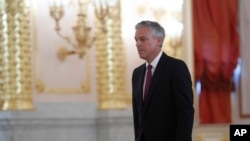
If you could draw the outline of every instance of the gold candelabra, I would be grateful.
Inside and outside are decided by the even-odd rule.
[[[107,21],[109,17],[107,16],[110,16],[110,10],[111,8],[108,3],[107,0],[106,1],[100,0],[96,0],[93,2],[95,9],[95,15],[99,22],[103,24],[99,27],[101,29],[103,33],[106,33],[107,31],[106,25],[107,27],[106,21]]]
[[[91,28],[86,24],[87,10],[88,2],[83,2],[82,0],[78,0],[79,12],[78,10],[77,19],[76,25],[72,28],[74,33],[75,39],[77,43],[73,43],[69,37],[62,35],[61,31],[60,22],[60,21],[64,15],[64,6],[62,0],[58,1],[54,1],[54,0],[51,2],[50,9],[50,15],[55,21],[55,30],[58,36],[68,42],[73,48],[74,49],[68,50],[67,48],[63,47],[59,48],[57,52],[57,55],[60,60],[65,60],[68,55],[76,54],[79,55],[79,58],[83,58],[87,51],[87,49],[91,47],[95,39],[94,37],[91,37]]]
[[[171,52],[173,56],[177,57],[178,55],[178,49],[182,47],[183,33],[182,34],[183,28],[183,24],[175,19],[170,19],[167,25],[168,29],[167,27],[167,34],[166,32],[167,38],[166,42],[169,47],[168,52]]]
[[[174,1],[170,0],[162,1],[158,0],[157,2],[153,1],[150,1],[149,5],[152,7],[150,8],[154,17],[159,21],[164,22],[163,24],[166,25],[166,39],[163,46],[163,50],[167,52],[169,55],[177,57],[180,56],[179,51],[179,50],[182,46],[183,35],[182,30],[183,32],[182,14],[182,10],[183,0],[176,0]]]

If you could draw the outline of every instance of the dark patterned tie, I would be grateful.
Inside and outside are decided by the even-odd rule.
[[[146,103],[148,96],[148,92],[151,80],[152,76],[152,70],[151,72],[152,67],[153,66],[149,64],[147,68],[146,80],[145,84],[144,95],[144,100]]]

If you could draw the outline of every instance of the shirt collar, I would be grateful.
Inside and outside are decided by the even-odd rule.
[[[153,68],[156,68],[157,65],[163,52],[161,51],[154,59],[150,64],[152,65]],[[149,63],[146,62],[146,69],[147,67],[149,64]]]

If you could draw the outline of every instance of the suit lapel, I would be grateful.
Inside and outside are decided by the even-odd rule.
[[[139,91],[137,97],[137,98],[140,103],[139,103],[142,107],[144,103],[143,102],[143,91],[144,77],[146,69],[145,67],[146,63],[144,66],[143,64],[139,70],[139,74],[138,72],[139,76],[138,77],[139,81],[138,86],[140,89],[138,89]]]
[[[155,71],[153,75],[149,89],[148,98],[149,96],[148,101],[145,106],[145,109],[147,109],[148,105],[149,105],[151,100],[153,96],[153,92],[156,87],[158,82],[159,82],[159,80],[162,76],[162,75],[164,72],[165,65],[164,61],[165,63],[164,59],[166,59],[166,54],[163,53],[155,69]]]

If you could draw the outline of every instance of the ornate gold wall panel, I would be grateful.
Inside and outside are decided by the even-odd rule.
[[[31,62],[30,49],[31,49],[30,40],[30,10],[25,0],[1,0],[0,3],[0,57],[0,110],[28,110],[34,108],[32,101]]]
[[[39,66],[38,53],[38,47],[36,42],[35,49],[35,57],[34,61],[35,65],[35,87],[36,91],[40,93],[51,94],[73,94],[71,93],[77,94],[81,93],[86,93],[90,92],[90,73],[89,68],[90,70],[89,61],[89,53],[86,53],[85,58],[86,65],[85,68],[86,74],[86,78],[81,82],[80,87],[70,88],[64,87],[60,88],[60,87],[55,88],[46,85],[46,82],[42,80],[39,75],[40,75],[39,68],[40,70]],[[55,71],[54,73],[56,73]]]
[[[120,7],[120,0],[113,6],[109,7],[107,15],[101,15],[104,14],[100,9],[99,13],[98,10],[96,11],[97,17],[97,21],[96,44],[96,48],[97,54],[96,52],[97,62],[97,75],[98,91],[99,105],[99,109],[117,109],[126,108],[128,105],[128,95],[126,92],[126,81],[125,77],[126,73],[125,68],[126,63],[125,54],[121,37],[121,28]]]
[[[60,49],[60,46],[64,46],[71,45],[66,42],[60,38],[56,32],[54,32],[54,22],[50,15],[49,6],[49,1],[44,1],[32,1],[33,9],[32,13],[33,15],[33,23],[34,37],[33,41],[34,45],[34,77],[35,89],[37,93],[42,94],[84,94],[90,92],[90,75],[91,71],[90,67],[91,53],[88,49],[83,58],[79,58],[75,56],[67,56],[66,60],[62,61],[57,59],[57,50]],[[71,29],[75,22],[70,20],[73,17],[69,17],[65,15],[63,20],[61,23],[63,32],[67,31],[67,29]],[[74,8],[71,12],[68,5],[64,7],[64,12],[69,14],[73,13],[78,10]],[[46,28],[44,28],[44,21],[48,20]],[[66,83],[61,84],[60,81],[64,81]],[[67,38],[73,37],[69,34]],[[49,11],[44,11],[46,7]],[[69,82],[75,82],[76,84],[72,84]],[[56,84],[58,85],[51,85],[51,83]],[[77,2],[76,0],[71,2]],[[66,26],[64,25],[66,20]],[[53,23],[51,28],[51,22]],[[71,59],[75,57],[77,59]],[[62,74],[62,69],[64,71]]]

